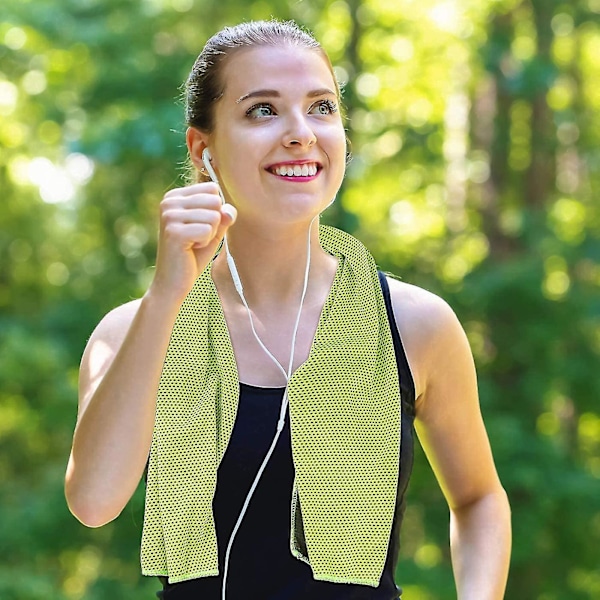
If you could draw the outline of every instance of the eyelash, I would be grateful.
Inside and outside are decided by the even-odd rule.
[[[333,101],[328,99],[316,103],[317,106],[327,106],[328,110],[329,110],[329,114],[332,114],[337,112],[338,108],[337,104]],[[312,108],[316,105],[314,105],[310,108]]]
[[[324,99],[319,101],[311,106],[310,109],[311,110],[316,107],[326,106],[329,112],[326,114],[332,114],[337,112],[338,108],[337,104],[333,101],[328,99]],[[273,111],[273,106],[268,103],[259,103],[250,107],[245,113],[247,117],[253,119],[257,119],[262,118],[259,116],[253,116],[253,112],[261,108],[267,108]],[[263,115],[266,116],[274,116],[272,115]],[[319,113],[324,115],[326,113]]]

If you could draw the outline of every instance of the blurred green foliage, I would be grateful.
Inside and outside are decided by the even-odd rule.
[[[313,30],[329,52],[344,87],[353,157],[342,192],[325,219],[365,240],[382,267],[443,296],[454,307],[466,329],[478,366],[482,406],[501,476],[511,499],[514,518],[514,551],[507,598],[587,600],[600,597],[600,381],[600,150],[600,0],[363,0],[266,1],[163,0],[4,0],[0,9],[0,596],[5,600],[137,599],[152,597],[158,583],[139,576],[138,548],[143,512],[142,488],[118,520],[98,530],[85,529],[66,511],[62,483],[76,413],[77,364],[91,330],[109,309],[143,293],[151,277],[156,244],[157,206],[165,190],[181,183],[185,153],[179,88],[204,41],[220,26],[252,18],[293,18]],[[397,578],[410,600],[448,600],[455,597],[448,554],[447,509],[424,457],[417,453]]]

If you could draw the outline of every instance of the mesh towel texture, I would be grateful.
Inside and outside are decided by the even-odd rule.
[[[324,306],[308,360],[293,373],[288,389],[292,449],[296,478],[292,497],[291,552],[311,565],[314,579],[377,586],[385,563],[392,524],[397,489],[400,443],[400,391],[392,338],[374,259],[357,239],[335,228],[320,226],[320,242],[323,249],[340,260],[330,293]],[[233,429],[239,396],[239,385],[235,360],[222,309],[208,265],[181,306],[171,337],[158,390],[156,418],[147,477],[146,502],[141,552],[142,572],[146,575],[163,575],[173,582],[218,574],[217,542],[212,507],[218,468]]]

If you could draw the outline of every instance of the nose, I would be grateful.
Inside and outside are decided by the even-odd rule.
[[[317,140],[315,133],[308,120],[308,115],[302,114],[295,114],[290,116],[284,136],[283,141],[284,146],[289,147],[309,147],[315,144]]]

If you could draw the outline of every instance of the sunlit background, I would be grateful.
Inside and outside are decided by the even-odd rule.
[[[61,486],[76,414],[78,361],[91,330],[110,308],[142,294],[151,278],[156,245],[157,206],[165,190],[182,183],[185,157],[180,86],[207,37],[223,25],[253,18],[292,18],[314,31],[330,54],[344,91],[353,156],[344,187],[325,220],[358,236],[369,246],[381,267],[445,297],[465,325],[478,367],[482,406],[500,473],[512,501],[515,541],[507,598],[519,600],[592,600],[600,597],[600,0],[278,0],[264,1],[232,0],[3,0],[0,9],[0,594],[2,600],[152,599],[158,582],[140,577],[138,553],[143,511],[142,489],[117,521],[96,531],[83,528],[67,511]],[[408,600],[449,600],[455,598],[448,552],[447,508],[426,462],[418,448],[396,577]]]

